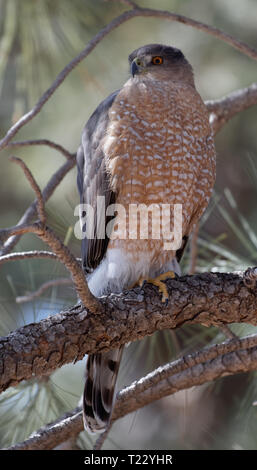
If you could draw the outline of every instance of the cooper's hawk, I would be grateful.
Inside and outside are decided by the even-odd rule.
[[[150,280],[162,290],[163,300],[168,297],[164,281],[171,271],[179,272],[178,263],[189,235],[208,204],[215,178],[215,150],[206,107],[195,88],[192,68],[179,49],[157,44],[150,44],[135,50],[129,57],[131,76],[121,89],[113,93],[99,105],[85,126],[77,158],[78,170],[78,185],[81,203],[90,205],[94,210],[92,231],[82,242],[82,259],[90,290],[97,296],[129,288],[142,279]],[[92,432],[102,431],[106,428],[112,412],[114,392],[122,352],[122,348],[105,353],[88,356],[84,397],[84,421],[86,429]],[[130,209],[140,205],[169,208],[173,216],[175,204],[182,204],[182,245],[175,250],[164,249],[166,227],[162,218],[159,237],[153,236],[155,224],[161,220],[152,213],[152,228],[149,232],[150,236],[142,238],[138,232],[139,219]],[[81,223],[85,232],[85,214],[81,205]],[[112,210],[114,202],[119,205],[117,211]],[[104,232],[108,226],[109,233]],[[97,206],[98,199],[102,203]],[[124,226],[124,212],[126,217]]]

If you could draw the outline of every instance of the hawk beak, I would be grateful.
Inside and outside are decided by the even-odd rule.
[[[131,64],[131,73],[133,77],[138,73],[139,73],[139,68],[136,62],[137,62],[137,57],[136,60],[135,58]]]

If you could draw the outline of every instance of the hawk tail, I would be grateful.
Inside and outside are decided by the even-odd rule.
[[[86,376],[83,399],[83,416],[85,429],[91,433],[103,432],[108,425],[112,413],[114,398],[115,387],[123,350],[123,345],[121,348],[109,351],[105,353],[99,353],[93,354],[88,357],[86,368]]]

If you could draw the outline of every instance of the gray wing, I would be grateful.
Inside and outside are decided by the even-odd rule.
[[[81,249],[82,251],[82,263],[85,272],[89,272],[97,267],[103,258],[106,252],[109,240],[106,234],[105,227],[112,217],[106,217],[106,209],[108,205],[115,203],[116,195],[111,189],[108,175],[106,170],[105,161],[102,145],[105,134],[109,121],[108,112],[120,90],[113,93],[100,104],[89,119],[82,133],[82,142],[77,153],[77,168],[78,172],[77,181],[78,189],[81,203],[89,204],[94,208],[93,237],[88,239],[83,237]],[[98,218],[101,217],[103,221],[104,231],[105,236],[102,238],[97,238],[97,215],[96,208],[97,196],[105,196],[105,208],[104,213],[98,214]],[[81,229],[85,232],[85,224]],[[82,219],[85,214],[81,213]]]

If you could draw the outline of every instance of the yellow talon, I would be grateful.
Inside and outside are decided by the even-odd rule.
[[[141,288],[145,281],[154,285],[158,287],[160,293],[162,293],[162,303],[165,303],[169,298],[167,288],[163,281],[164,281],[170,278],[175,278],[175,274],[172,270],[162,274],[155,278],[141,278],[137,281],[136,285],[137,283]]]

